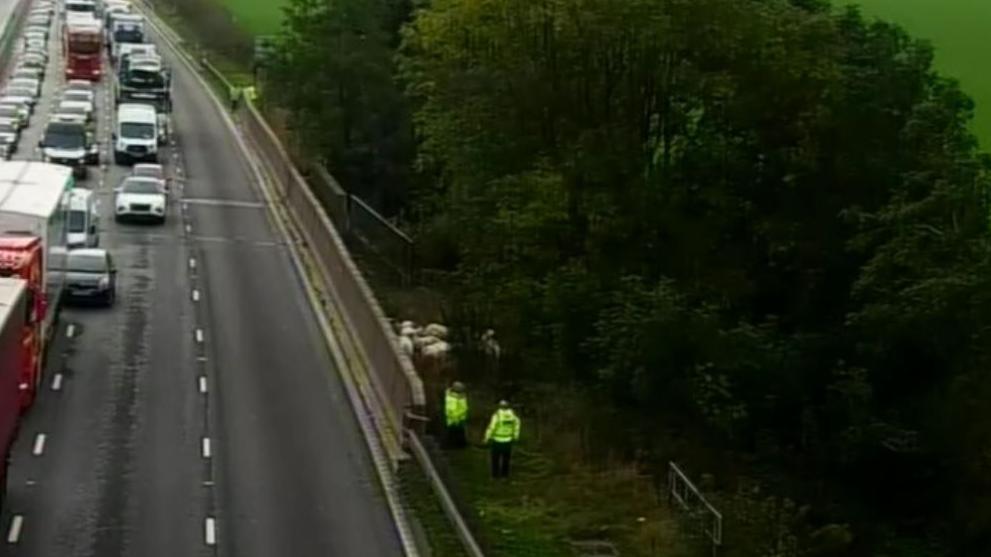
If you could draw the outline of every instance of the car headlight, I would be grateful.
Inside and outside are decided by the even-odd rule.
[[[120,213],[125,212],[127,209],[126,205],[118,205],[117,208],[117,212]]]
[[[110,281],[108,276],[102,276],[99,282],[99,288],[102,289],[106,289],[109,287]]]
[[[164,207],[160,206],[156,206],[155,208],[154,206],[154,212],[160,214],[164,213]]]

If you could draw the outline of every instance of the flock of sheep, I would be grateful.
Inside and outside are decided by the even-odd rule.
[[[418,326],[415,322],[407,320],[396,325],[400,348],[402,352],[415,361],[420,360],[439,362],[445,362],[452,349],[452,345],[449,341],[449,328],[437,323],[431,323],[424,326]],[[498,359],[501,354],[501,349],[493,329],[488,329],[479,338],[480,347],[483,353],[492,358]]]

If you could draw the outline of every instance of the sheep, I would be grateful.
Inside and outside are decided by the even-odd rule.
[[[451,345],[445,341],[441,340],[437,340],[437,341],[422,347],[421,351],[423,356],[427,358],[444,359],[450,350]]]
[[[423,336],[416,336],[412,338],[413,342],[417,348],[421,350],[428,346],[444,341],[434,336],[425,335]]]
[[[399,338],[399,343],[401,351],[408,357],[413,357],[415,350],[415,346],[412,338],[408,335],[402,334]]]
[[[501,347],[496,338],[494,329],[487,329],[480,339],[483,351],[486,355],[494,359],[498,360],[501,355]]]
[[[444,326],[437,323],[430,323],[423,329],[423,333],[428,336],[432,336],[442,340],[448,338],[448,328]]]

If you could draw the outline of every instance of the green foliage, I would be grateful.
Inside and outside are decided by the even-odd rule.
[[[870,483],[893,523],[937,516],[961,520],[945,543],[963,550],[986,542],[989,514],[985,499],[991,414],[975,405],[985,391],[988,339],[988,164],[967,129],[974,106],[954,83],[932,72],[932,49],[892,25],[865,22],[855,10],[830,12],[823,2],[771,0],[435,0],[419,11],[404,33],[400,71],[415,106],[414,123],[421,140],[417,165],[436,185],[417,191],[418,214],[429,237],[455,254],[446,258],[464,304],[488,307],[510,352],[520,354],[521,376],[598,388],[648,432],[658,418],[703,419],[731,447],[752,451],[770,438],[777,457],[808,463],[791,474],[815,481]],[[844,516],[840,495],[819,494],[813,502]],[[887,537],[865,520],[857,524],[856,536],[879,542]]]
[[[404,100],[393,79],[393,44],[396,39],[396,24],[403,19],[406,8],[400,0],[289,0],[285,8],[283,28],[277,59],[266,76],[268,92],[282,105],[290,110],[290,124],[307,155],[327,165],[342,184],[373,205],[391,213],[404,201],[412,137]]]
[[[282,18],[282,9],[285,3],[281,0],[222,0],[222,2],[230,11],[236,24],[254,35],[266,35],[278,32]]]

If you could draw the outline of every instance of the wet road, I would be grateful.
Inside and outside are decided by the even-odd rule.
[[[215,104],[185,66],[166,52],[175,77],[174,145],[165,148],[162,159],[176,182],[166,225],[117,224],[113,219],[113,187],[131,170],[113,164],[110,139],[113,105],[108,79],[98,86],[98,132],[103,162],[79,185],[97,190],[101,205],[101,246],[112,251],[120,268],[117,305],[111,309],[73,308],[63,311],[58,338],[50,354],[43,393],[23,425],[14,453],[0,555],[65,557],[72,556],[384,556],[401,555],[399,544],[347,401],[281,237],[272,225],[248,168]],[[38,158],[34,149],[61,83],[57,30],[53,30],[44,95],[14,158]]]

